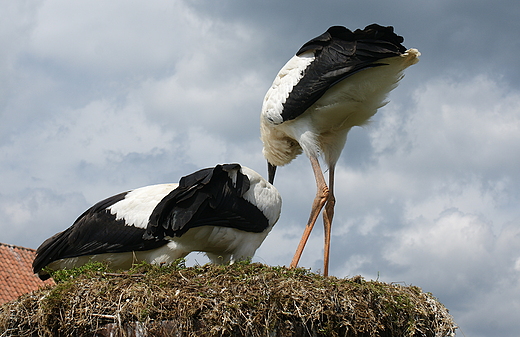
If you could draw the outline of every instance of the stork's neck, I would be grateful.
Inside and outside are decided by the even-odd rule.
[[[269,123],[262,119],[261,124],[261,139],[263,143],[263,153],[268,162],[275,166],[282,166],[288,164],[300,154],[302,153],[302,149],[297,141],[287,136],[286,134],[275,128]]]
[[[250,188],[242,197],[254,205],[265,215],[269,222],[271,228],[278,220],[281,210],[281,204],[282,202],[280,194],[274,186],[266,181],[263,177],[256,172],[246,167],[242,166],[242,173],[248,176],[250,183]]]

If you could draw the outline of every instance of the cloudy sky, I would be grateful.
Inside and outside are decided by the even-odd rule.
[[[18,1],[0,0],[0,242],[35,248],[47,237],[70,226],[77,216],[94,203],[116,193],[154,183],[173,182],[197,169],[235,161],[266,175],[266,165],[261,153],[258,122],[262,99],[277,72],[304,42],[324,32],[330,25],[343,25],[355,30],[375,22],[394,26],[397,33],[405,37],[405,46],[421,50],[421,61],[409,69],[399,87],[390,94],[390,103],[379,111],[369,126],[352,130],[337,169],[337,206],[333,230],[331,274],[340,277],[361,275],[368,279],[416,285],[432,293],[449,308],[465,336],[517,336],[520,325],[520,143],[520,38],[520,2],[506,0],[489,2],[464,0],[414,1],[407,0],[350,2],[268,1]],[[277,186],[284,198],[282,217],[255,256],[255,261],[276,265],[288,265],[301,235],[315,193],[312,172],[306,157],[300,157],[288,166],[278,169]],[[323,229],[318,224],[302,257],[301,265],[316,271],[322,268]],[[190,261],[205,263],[203,255],[194,255]]]

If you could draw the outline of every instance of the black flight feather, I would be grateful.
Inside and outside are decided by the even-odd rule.
[[[261,232],[268,227],[268,219],[258,208],[242,197],[249,190],[250,184],[248,177],[240,171],[241,167],[239,164],[226,164],[201,170],[182,178],[178,187],[165,197],[156,207],[152,213],[144,238],[149,239],[153,238],[160,240],[167,236],[181,236],[191,228],[208,225],[215,226],[230,227],[250,232]]]
[[[110,213],[107,208],[124,199],[128,192],[124,192],[101,201],[96,204],[83,213],[73,224],[73,225],[64,231],[56,234],[42,243],[37,250],[35,259],[33,262],[33,269],[35,273],[39,272],[43,267],[56,260],[87,255],[93,255],[107,253],[116,253],[147,250],[157,248],[169,242],[165,240],[158,241],[154,240],[147,241],[142,239],[145,229],[126,224],[123,219],[116,220],[116,216]]]
[[[308,51],[314,51],[315,59],[304,71],[304,75],[294,87],[283,105],[282,117],[284,121],[295,119],[316,102],[328,89],[350,76],[362,70],[374,67],[383,66],[385,62],[378,62],[386,58],[398,56],[407,49],[401,44],[405,39],[395,34],[392,27],[384,27],[373,23],[362,30],[358,29],[353,32],[342,26],[332,26],[323,34],[304,44],[296,54],[296,56]]]

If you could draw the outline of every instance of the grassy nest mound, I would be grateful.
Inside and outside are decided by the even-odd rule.
[[[0,336],[252,336],[453,336],[456,326],[448,310],[431,295],[414,286],[407,286],[365,280],[359,276],[347,279],[320,276],[305,269],[289,269],[258,264],[239,263],[229,266],[206,265],[187,268],[181,263],[171,267],[156,267],[149,265],[139,265],[130,271],[118,273],[109,272],[104,265],[93,264],[83,268],[53,274],[58,285],[24,295],[17,300],[3,305],[0,310]]]

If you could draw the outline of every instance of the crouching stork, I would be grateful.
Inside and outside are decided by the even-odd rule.
[[[238,164],[225,164],[200,170],[182,178],[178,184],[162,184],[143,187],[116,195],[99,202],[86,211],[67,229],[45,240],[37,250],[32,269],[44,280],[50,277],[44,269],[54,270],[77,267],[92,261],[106,261],[111,269],[128,269],[136,262],[144,261],[154,264],[168,264],[194,251],[204,252],[213,263],[222,264],[251,258],[279,218],[281,210],[281,197],[277,190],[256,172]]]

